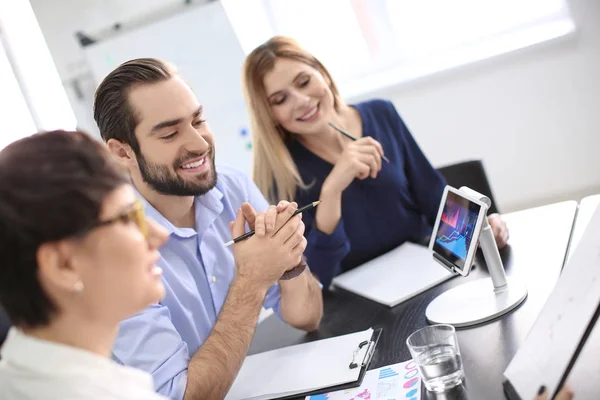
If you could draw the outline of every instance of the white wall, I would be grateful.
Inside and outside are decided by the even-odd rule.
[[[552,43],[449,72],[417,82],[369,94],[363,97],[386,97],[393,101],[421,146],[435,166],[478,156],[483,159],[499,205],[505,211],[600,191],[600,111],[600,43],[600,2],[596,0],[571,0],[571,6],[578,32],[575,37],[561,43]],[[168,0],[30,0],[34,9],[63,79],[68,79],[82,69],[83,55],[73,35],[76,30],[92,31],[177,3],[182,1]],[[76,111],[84,128],[89,124],[89,103],[78,101]]]
[[[562,43],[553,43],[439,75],[413,84],[394,88],[367,96],[383,96],[392,100],[431,161],[437,166],[472,157],[482,157],[498,203],[503,211],[600,192],[600,18],[600,2],[596,0],[571,0],[571,7],[578,31],[577,36]]]

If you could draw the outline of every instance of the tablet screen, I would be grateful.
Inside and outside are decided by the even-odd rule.
[[[435,237],[433,250],[462,270],[464,269],[467,257],[480,212],[481,206],[450,191],[448,191],[441,218]]]

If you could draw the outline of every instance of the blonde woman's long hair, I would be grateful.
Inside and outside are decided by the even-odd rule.
[[[304,49],[294,40],[287,37],[275,36],[252,51],[245,60],[242,77],[244,93],[250,117],[251,129],[253,144],[253,179],[262,193],[270,202],[275,203],[283,199],[291,201],[295,199],[297,187],[304,188],[308,186],[302,179],[295,163],[286,145],[292,140],[292,133],[288,132],[277,123],[271,111],[264,85],[264,76],[273,69],[276,61],[281,58],[300,61],[318,70],[330,83],[330,89],[334,97],[334,105],[336,109],[343,103],[335,84],[328,71],[318,59]]]

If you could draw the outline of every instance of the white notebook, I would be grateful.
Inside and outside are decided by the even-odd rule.
[[[360,376],[363,371],[362,364],[370,361],[376,343],[371,341],[373,334],[373,328],[363,331],[327,339],[300,344],[249,356],[245,360],[238,375],[225,399],[230,400],[264,400],[296,395],[302,395],[313,391],[359,381]],[[351,362],[356,362],[358,367],[350,368]],[[360,346],[365,341],[367,345]]]
[[[389,307],[393,307],[454,276],[453,274],[434,261],[431,251],[426,247],[408,242],[356,268],[335,277],[332,283],[336,286]]]

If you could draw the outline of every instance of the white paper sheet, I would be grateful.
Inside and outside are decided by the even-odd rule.
[[[432,287],[449,279],[454,275],[444,268],[434,260],[431,251],[426,247],[407,242],[385,254],[334,278],[333,285],[344,289],[387,306],[392,307],[419,294]]]
[[[415,363],[412,360],[368,371],[360,387],[351,389],[337,391],[319,395],[307,396],[305,400],[416,400],[421,399],[421,380]]]

